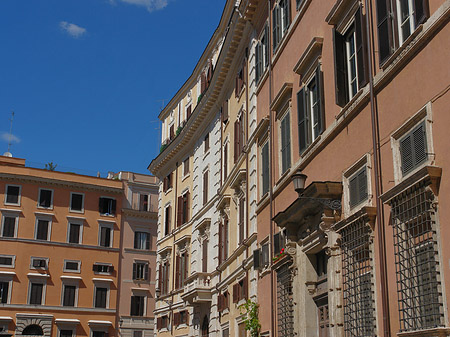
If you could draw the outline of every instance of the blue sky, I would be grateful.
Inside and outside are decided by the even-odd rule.
[[[190,75],[220,20],[225,0],[0,0],[0,155],[7,151],[11,111],[15,111],[11,152],[16,157],[25,158],[29,166],[41,166],[49,162],[57,163],[57,170],[93,175],[99,171],[104,177],[107,172],[124,170],[146,173],[148,164],[159,152],[160,136],[158,115],[164,100],[168,102]]]

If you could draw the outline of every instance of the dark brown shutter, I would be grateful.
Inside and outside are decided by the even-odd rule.
[[[260,262],[260,258],[261,254],[260,253],[260,249],[257,249],[253,251],[253,265],[254,269],[259,269],[261,265]]]
[[[189,258],[189,254],[186,252],[184,255],[184,271],[183,269],[184,275],[184,282],[185,284],[185,282],[188,277],[189,269],[188,264]],[[180,286],[184,286],[184,284],[183,284]]]
[[[392,26],[391,17],[390,0],[376,0],[377,14],[378,41],[379,45],[379,60],[380,64],[384,62],[392,53]]]
[[[223,309],[222,310],[223,306],[223,296],[224,295],[220,294],[218,296],[218,310],[220,313]]]
[[[146,238],[145,249],[148,250],[150,249],[150,239],[151,235],[148,233],[144,234],[146,235]]]
[[[307,147],[308,133],[308,125],[307,104],[305,88],[302,88],[297,94],[298,121],[299,146],[299,151],[301,155]]]
[[[181,260],[180,256],[176,256],[176,270],[175,287],[176,289],[180,288],[180,275]]]
[[[245,233],[244,232],[244,218],[245,212],[244,214],[245,203],[245,199],[243,198],[241,198],[239,202],[239,243],[241,243],[243,242]]]
[[[99,200],[99,213],[103,213],[104,207],[104,205],[105,199],[100,197]]]
[[[348,99],[347,73],[346,69],[345,58],[345,41],[343,36],[339,33],[338,33],[334,27],[333,31],[334,57],[335,81],[335,100],[337,105],[343,107],[347,103]]]
[[[183,223],[183,198],[181,195],[179,198],[178,196],[177,213],[177,227],[181,226]]]
[[[187,119],[191,116],[192,112],[192,105],[189,105],[187,109]]]
[[[205,72],[202,72],[201,77],[201,93],[203,94],[205,92],[206,88],[206,77]]]
[[[223,258],[224,260],[228,258],[228,221],[228,217],[225,217],[224,221],[223,238]]]
[[[202,257],[202,272],[207,272],[207,268],[208,252],[208,240],[204,240],[203,242],[203,246],[202,248],[203,252]],[[219,230],[220,232],[220,229]]]
[[[248,297],[248,276],[246,276],[243,280],[243,292],[242,297],[243,299],[247,299]]]
[[[280,239],[280,232],[279,232],[273,235],[274,242],[274,254],[279,254],[281,250]]]
[[[234,162],[236,162],[238,158],[239,144],[239,122],[237,119],[234,124]]]
[[[223,232],[224,226],[223,222],[225,220],[222,220],[222,221],[219,225],[219,237],[218,252],[219,250],[218,256],[219,266],[223,261]]]
[[[324,91],[323,78],[323,74],[321,70],[319,65],[316,69],[316,81],[317,85],[318,103],[318,107],[319,115],[318,124],[319,134],[320,134],[324,131],[325,127],[325,123],[324,104]]]
[[[228,112],[228,100],[225,100],[223,103],[222,108],[223,122],[226,122],[227,121],[229,117]]]
[[[189,313],[186,309],[185,314],[185,322],[183,322],[187,325],[189,325]]]
[[[203,205],[205,205],[208,201],[208,171],[205,171],[203,175]]]
[[[161,328],[161,317],[158,317],[157,320],[157,330],[160,330]]]
[[[190,193],[191,192],[187,191],[184,196],[184,198],[186,206],[184,216],[184,221],[185,223],[189,221],[189,205]]]
[[[133,275],[132,276],[133,280],[136,280],[137,278],[137,263],[133,263],[133,273],[132,271]]]
[[[162,283],[162,265],[159,265],[158,270],[158,288],[160,292],[160,294],[163,294]]]
[[[416,27],[421,24],[425,22],[429,17],[429,5],[428,0],[414,0],[414,9],[415,25]]]
[[[358,73],[358,88],[360,89],[364,87],[368,82],[368,76],[369,66],[368,61],[366,33],[364,15],[363,17],[362,11],[361,4],[355,14],[355,24],[356,46],[356,50]]]
[[[149,265],[147,264],[145,264],[144,271],[144,280],[149,280]]]
[[[163,192],[166,192],[167,190],[167,177],[164,177],[163,182]]]
[[[178,312],[173,314],[175,315],[173,316],[174,318],[173,320],[174,326],[178,326],[179,324],[179,318],[180,314]]]
[[[239,290],[240,286],[239,283],[237,283],[233,285],[233,303],[237,303],[239,300]]]

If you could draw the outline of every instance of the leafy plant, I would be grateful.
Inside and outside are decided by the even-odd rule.
[[[55,170],[57,166],[57,164],[53,164],[53,162],[48,162],[50,163],[45,164],[45,169],[51,171],[55,171]]]
[[[160,148],[160,153],[162,153],[165,149],[167,146],[167,144],[162,144]]]
[[[284,248],[282,248],[279,254],[273,257],[273,262],[276,262],[277,261],[285,255],[285,251]]]
[[[200,102],[203,96],[203,93],[199,95],[197,100],[197,104]]]
[[[180,127],[179,125],[176,131],[176,136],[177,136],[181,133],[182,129],[181,125]]]
[[[255,302],[249,299],[239,307],[241,312],[241,314],[245,314],[243,321],[245,325],[245,329],[249,331],[251,337],[258,337],[261,326],[260,322],[258,318],[259,305]]]

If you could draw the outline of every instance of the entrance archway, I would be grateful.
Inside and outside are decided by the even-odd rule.
[[[27,335],[42,336],[44,335],[44,331],[43,330],[39,325],[34,324],[26,326],[22,332],[22,335]]]

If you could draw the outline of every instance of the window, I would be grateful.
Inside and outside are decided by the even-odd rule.
[[[434,193],[428,188],[429,180],[422,180],[408,187],[389,201],[391,208],[391,223],[393,227],[395,261],[397,277],[397,286],[400,332],[413,331],[444,326],[444,309],[442,301],[442,287],[440,279],[439,254],[438,240],[436,236],[437,228],[436,219],[438,218]]]
[[[188,325],[188,320],[189,314],[187,310],[185,310],[178,312],[174,313],[174,325],[176,326],[184,324],[184,325]]]
[[[367,51],[365,25],[361,7],[359,7],[354,16],[354,21],[345,32],[341,33],[334,29],[334,47],[335,79],[336,104],[343,107],[355,96],[359,89],[365,86],[367,82],[369,69]]]
[[[202,244],[202,272],[206,273],[208,270],[208,241],[207,239],[203,239]]]
[[[30,269],[42,269],[47,270],[48,268],[48,258],[35,257],[31,257],[31,264]]]
[[[150,248],[150,233],[146,232],[140,232],[136,231],[134,237],[134,249],[145,250],[149,250]]]
[[[314,255],[315,259],[315,261],[314,266],[319,280],[323,279],[327,277],[327,273],[328,257],[323,249],[320,252]]]
[[[52,208],[53,204],[53,190],[44,189],[40,189],[39,192],[39,198],[38,207],[43,208]]]
[[[208,201],[208,188],[209,180],[208,175],[209,177],[209,171],[205,171],[203,174],[203,205],[206,205]]]
[[[0,267],[14,267],[15,265],[15,256],[13,255],[0,255]]]
[[[248,297],[248,280],[247,275],[246,277],[237,283],[233,285],[233,303],[238,303],[240,300],[245,299]]]
[[[278,335],[281,337],[289,337],[294,335],[294,324],[293,317],[294,319],[293,308],[293,291],[292,278],[291,273],[289,268],[289,264],[285,263],[276,270],[277,294],[276,292],[277,300],[277,308],[276,308],[278,315]],[[323,335],[319,334],[320,337]]]
[[[41,219],[37,219],[36,230],[35,238],[38,240],[46,240],[46,241],[50,240],[50,222],[49,220]]]
[[[189,163],[189,157],[187,158],[183,161],[183,176],[187,176],[190,172]]]
[[[320,67],[317,67],[315,74],[311,80],[297,93],[298,115],[299,143],[299,150],[301,155],[305,151],[312,142],[314,142],[324,130],[324,115],[322,99],[323,98],[322,79],[322,72],[320,71]]]
[[[364,167],[349,178],[349,191],[350,207],[353,207],[359,204],[368,199],[367,172],[365,165]]]
[[[74,307],[75,305],[75,301],[76,297],[77,287],[74,285],[63,284],[63,292],[62,305],[65,306],[69,306]]]
[[[262,196],[269,192],[269,180],[270,168],[269,147],[269,143],[267,140],[266,143],[262,146],[261,153],[261,182],[262,180],[261,186],[262,190],[261,195]]]
[[[279,0],[275,5],[272,11],[273,27],[273,49],[275,53],[275,51],[288,30],[290,23],[290,0]]]
[[[64,269],[62,269],[66,272],[80,272],[81,268],[81,261],[64,260]]]
[[[0,280],[0,302],[1,304],[5,304],[8,303],[9,299],[9,294],[10,282],[8,281],[4,281]]]
[[[14,205],[20,205],[21,187],[21,186],[10,185],[6,185],[5,202],[5,204]]]
[[[100,197],[99,200],[99,213],[102,215],[115,215],[116,211],[116,200],[111,198],[105,197]]]
[[[130,315],[133,316],[144,316],[145,310],[145,301],[146,297],[144,296],[140,296],[134,295],[132,296],[131,297],[131,304]]]
[[[133,265],[133,280],[138,280],[143,281],[141,280],[148,281],[149,279],[149,266],[148,262],[134,262]]]
[[[172,172],[165,177],[163,181],[163,192],[167,192],[168,191],[172,188],[173,182],[173,172]]]
[[[81,239],[82,225],[78,223],[75,223],[69,222],[68,229],[68,242],[71,243],[75,244],[79,244],[81,243]]]
[[[219,264],[223,263],[228,257],[228,237],[229,229],[228,218],[225,214],[219,229]]]
[[[235,93],[235,97],[239,97],[241,93],[245,86],[245,82],[246,66],[246,58],[245,60],[244,58],[243,63],[240,69],[236,75]]]
[[[229,337],[229,328],[224,328],[226,329],[223,329],[222,333],[222,337]]]
[[[228,176],[228,141],[225,142],[223,149],[223,178],[224,182],[227,178]]]
[[[106,337],[109,335],[104,331],[93,330],[92,333],[92,337]]]
[[[280,126],[281,150],[281,171],[283,175],[291,166],[291,142],[290,137],[290,113],[289,110],[281,120]]]
[[[167,316],[157,317],[157,330],[166,329],[168,328],[169,322],[169,317]]]
[[[274,250],[274,254],[279,254],[284,247],[285,249],[286,238],[284,229],[283,231],[273,234]]]
[[[109,275],[113,273],[114,269],[114,268],[111,264],[101,263],[97,263],[93,264],[93,269],[94,273]]]
[[[165,228],[164,235],[169,235],[171,230],[171,205],[169,205],[165,207],[165,220],[164,218],[165,224]]]
[[[254,269],[261,269],[266,267],[270,264],[269,255],[269,244],[267,243],[260,246],[262,247],[253,251],[253,261]]]
[[[99,244],[101,247],[105,247],[108,248],[112,247],[113,238],[112,237],[113,233],[113,229],[109,226],[105,225],[100,225],[99,228]]]
[[[225,124],[228,122],[229,116],[228,105],[228,101],[226,98],[222,104],[221,111],[221,115],[222,123]]]
[[[243,151],[244,145],[244,120],[243,122],[244,115],[242,111],[241,112],[234,124],[234,160],[236,163]]]
[[[255,63],[256,69],[255,68],[256,74],[256,83],[258,83],[261,79],[269,64],[269,28],[266,22],[263,29],[255,48],[255,59],[256,59]]]
[[[18,216],[6,215],[4,215],[2,219],[2,229],[1,233],[2,237],[15,237],[16,235],[16,227],[18,220]]]
[[[59,330],[59,337],[72,337],[73,335],[73,330],[64,329],[60,329],[62,330]]]
[[[238,220],[239,238],[239,244],[242,244],[245,238],[245,198],[243,197],[242,196],[239,200],[239,216]]]
[[[414,128],[399,140],[399,144],[401,161],[401,169],[403,176],[405,176],[423,163],[427,161],[428,157],[427,148],[427,139],[425,125],[424,121]]]
[[[192,112],[192,105],[190,104],[186,109],[186,114],[188,120],[190,116],[191,116]]]
[[[218,311],[221,312],[225,310],[225,309],[229,309],[230,301],[229,295],[228,291],[226,291],[221,294],[218,295]]]
[[[133,337],[144,337],[143,332],[142,330],[134,330],[133,333]]]
[[[159,266],[159,274],[158,285],[160,290],[160,294],[163,295],[167,294],[169,290],[169,282],[170,264],[166,261]]]
[[[43,301],[43,297],[44,285],[43,283],[31,282],[30,281],[29,300],[29,304],[34,305],[42,305]]]
[[[84,210],[84,194],[78,193],[71,193],[70,210],[70,211],[75,212],[83,212]]]
[[[185,280],[187,279],[188,275],[188,270],[189,256],[187,252],[184,252],[179,255],[176,256],[176,266],[175,283],[175,287],[178,289],[184,286]]]
[[[204,143],[204,153],[207,153],[208,152],[210,147],[209,140],[209,133],[207,133],[204,138],[203,145]]]
[[[95,286],[94,305],[95,308],[107,308],[107,304],[108,288],[105,287]]]
[[[386,61],[398,47],[402,45],[405,41],[419,25],[425,22],[429,16],[428,0],[377,0],[377,24],[378,30],[379,58],[380,64]]]
[[[143,193],[139,194],[139,211],[143,211],[146,212],[150,211],[149,199],[150,199],[148,194],[141,194]]]
[[[189,191],[188,191],[183,195],[179,197],[178,198],[178,208],[177,221],[177,225],[178,227],[188,222],[189,218]]]
[[[373,287],[373,268],[371,260],[371,246],[370,244],[372,232],[370,225],[368,216],[366,215],[345,225],[339,234],[341,235],[342,266],[344,323],[344,330],[347,336],[375,336],[375,307]]]

